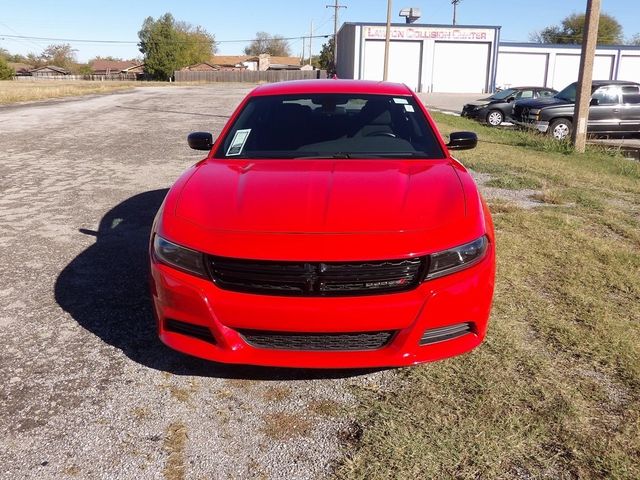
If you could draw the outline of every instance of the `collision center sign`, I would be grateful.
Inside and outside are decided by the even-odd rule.
[[[449,28],[409,27],[391,27],[390,34],[391,39],[408,40],[437,40],[470,41],[486,41],[493,38],[494,30],[465,28],[466,29]],[[369,39],[385,39],[386,35],[386,31],[385,27],[376,26],[372,27],[366,26],[363,29],[364,38]]]

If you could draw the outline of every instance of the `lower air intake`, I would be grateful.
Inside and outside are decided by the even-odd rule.
[[[389,343],[396,331],[361,332],[357,333],[296,333],[249,330],[240,330],[239,332],[247,343],[256,348],[280,350],[325,351],[359,351],[380,349]]]
[[[196,338],[211,343],[216,344],[215,339],[208,328],[204,326],[192,324],[172,319],[167,319],[165,323],[165,329],[168,331],[185,335]]]
[[[461,323],[458,324],[426,330],[423,335],[420,341],[420,345],[426,345],[453,339],[473,332],[473,323]]]

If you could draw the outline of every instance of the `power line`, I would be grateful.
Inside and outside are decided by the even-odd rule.
[[[19,39],[39,41],[65,42],[72,43],[92,43],[115,44],[137,44],[141,43],[141,40],[132,41],[130,40],[104,40],[82,39],[59,38],[18,35],[0,34],[0,39]],[[220,43],[245,43],[254,41],[259,39],[214,40],[212,41],[217,44]],[[173,40],[165,43],[210,43],[207,41]],[[309,38],[307,34],[306,36],[286,37],[277,37],[283,40],[297,40]],[[332,36],[329,34],[322,35],[313,35],[313,38],[328,38]]]

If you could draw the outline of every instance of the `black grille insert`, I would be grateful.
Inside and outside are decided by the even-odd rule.
[[[418,258],[394,260],[358,262],[288,262],[235,259],[210,256],[208,260],[211,275],[217,286],[227,290],[286,296],[325,296],[362,295],[399,292],[415,288],[422,278],[425,270],[426,258]]]
[[[426,330],[421,338],[420,345],[425,345],[453,339],[473,332],[473,323],[461,323],[458,324]]]
[[[204,326],[192,324],[172,319],[167,319],[165,322],[165,329],[169,331],[197,338],[214,344],[216,343],[215,339],[208,328]]]
[[[239,332],[247,343],[256,348],[282,350],[330,351],[358,351],[379,349],[387,345],[393,337],[396,331],[357,332],[341,333],[306,333],[278,332],[251,330],[240,330]]]

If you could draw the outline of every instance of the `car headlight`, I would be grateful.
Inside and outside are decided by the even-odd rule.
[[[484,108],[488,106],[490,104],[484,104],[480,105],[476,105],[474,108],[475,110],[479,110]]]
[[[153,244],[153,252],[157,259],[163,263],[176,268],[182,270],[204,277],[209,277],[205,267],[204,254],[188,248],[179,245],[169,241],[155,234]]]
[[[487,250],[489,242],[487,236],[483,236],[473,241],[460,246],[429,255],[429,266],[426,277],[427,280],[450,274],[467,268],[479,262],[484,257]]]

